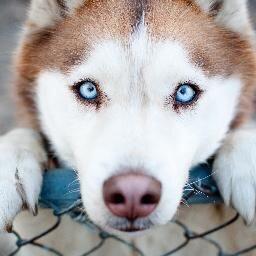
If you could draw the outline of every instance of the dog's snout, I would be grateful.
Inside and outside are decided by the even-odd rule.
[[[160,182],[153,178],[149,176],[138,174],[131,173],[112,177],[104,183],[103,192],[104,199],[105,203],[108,208],[115,216],[127,218],[128,220],[133,221],[138,218],[150,216],[149,215],[153,212],[157,206],[160,200],[161,196],[161,186]]]

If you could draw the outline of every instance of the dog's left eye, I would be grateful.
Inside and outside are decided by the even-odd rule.
[[[187,104],[192,103],[195,99],[197,95],[197,91],[196,90],[192,85],[188,83],[184,83],[179,86],[175,94],[175,102],[179,104]]]
[[[77,86],[77,91],[80,97],[86,100],[90,101],[94,100],[98,97],[98,93],[95,82],[90,81],[81,81]]]

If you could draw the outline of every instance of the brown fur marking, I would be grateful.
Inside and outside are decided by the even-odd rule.
[[[78,64],[82,58],[86,57],[95,42],[109,39],[128,40],[143,15],[153,40],[176,40],[182,42],[190,54],[191,60],[205,71],[209,76],[221,74],[227,76],[235,74],[241,77],[245,85],[243,91],[237,116],[233,123],[233,128],[239,125],[251,115],[253,106],[253,98],[255,94],[256,72],[255,54],[250,42],[242,38],[237,34],[219,26],[214,21],[214,17],[205,13],[190,0],[178,0],[174,1],[166,0],[137,0],[133,2],[126,0],[117,1],[103,0],[88,0],[70,17],[63,18],[54,28],[48,28],[29,35],[23,42],[16,64],[16,91],[18,95],[19,109],[23,113],[22,118],[27,120],[34,127],[38,127],[38,122],[36,116],[36,110],[33,99],[33,92],[36,79],[40,71],[47,69],[58,69],[65,73],[73,66]]]

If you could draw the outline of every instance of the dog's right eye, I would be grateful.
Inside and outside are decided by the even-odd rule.
[[[88,101],[92,101],[96,100],[98,96],[98,92],[97,87],[95,82],[88,80],[84,80],[86,81],[82,81],[77,84],[76,85],[76,91],[80,98],[84,99]]]

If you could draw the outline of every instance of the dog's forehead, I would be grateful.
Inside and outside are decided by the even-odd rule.
[[[39,56],[38,60],[40,66],[44,65],[48,67],[56,67],[62,70],[66,70],[79,63],[83,59],[89,56],[95,45],[107,40],[118,40],[124,44],[128,44],[142,22],[147,26],[147,30],[152,40],[175,39],[185,40],[185,37],[177,36],[185,33],[188,38],[196,35],[191,35],[191,28],[184,24],[190,21],[190,16],[195,16],[197,8],[194,5],[188,6],[186,1],[160,1],[150,1],[142,0],[129,1],[127,0],[115,1],[103,0],[105,1],[87,0],[85,4],[69,17],[59,22],[53,29],[47,30],[34,36],[36,40],[32,40],[32,45]],[[178,11],[185,14],[184,17],[177,19]],[[28,55],[32,54],[31,47],[28,47]],[[165,3],[164,10],[161,9]],[[36,39],[37,35],[39,39]]]
[[[83,6],[81,7],[69,17],[61,21],[53,28],[34,35],[25,46],[23,53],[27,62],[33,63],[37,70],[34,73],[43,69],[56,68],[65,72],[80,63],[85,59],[89,57],[95,46],[107,40],[120,42],[124,45],[128,45],[142,24],[143,23],[147,29],[148,38],[153,41],[176,41],[183,45],[189,54],[190,61],[197,66],[199,66],[209,74],[226,75],[233,72],[242,73],[239,62],[237,58],[237,53],[241,48],[245,49],[249,47],[247,42],[242,40],[238,35],[220,28],[214,23],[213,19],[201,10],[193,1],[183,0],[172,1],[166,0],[157,1],[155,0],[136,0],[132,1],[126,0],[116,1],[105,0],[101,1],[95,0],[87,0]],[[244,59],[248,58],[243,50]],[[146,45],[140,44],[141,49]]]

